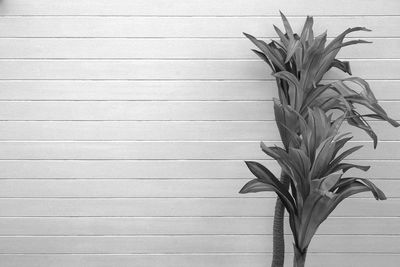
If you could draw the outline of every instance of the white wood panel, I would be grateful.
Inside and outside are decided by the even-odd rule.
[[[201,236],[194,235],[190,236],[133,236],[77,237],[0,237],[0,253],[88,253],[119,253],[123,254],[135,253],[139,254],[156,253],[254,253],[272,252],[272,237],[260,235],[225,235]],[[342,253],[400,253],[400,247],[397,245],[399,240],[399,236],[363,236],[353,235],[329,236],[321,235],[315,237],[309,248],[311,250],[315,252],[331,252],[332,250]],[[289,250],[292,248],[291,237],[286,237],[286,246]]]
[[[163,178],[168,179],[246,179],[251,176],[247,168],[242,160],[122,160],[23,160],[0,160],[0,178],[5,179],[80,179],[136,179],[159,179]],[[367,172],[355,171],[349,171],[349,175],[355,175],[377,179],[381,178],[386,179],[399,179],[400,167],[399,161],[393,160],[352,160],[353,163],[364,165],[372,165],[371,169]],[[261,160],[261,162],[272,171],[278,175],[280,168],[273,160]]]
[[[76,236],[133,235],[207,235],[215,234],[238,235],[258,234],[267,235],[271,235],[273,219],[272,217],[159,217],[119,217],[115,218],[111,217],[26,217],[22,218],[14,217],[2,217],[0,220],[0,235],[5,236],[15,235],[18,236],[65,236]],[[331,217],[325,222],[321,226],[317,233],[325,235],[332,234],[382,235],[395,233],[400,231],[400,218],[391,217],[379,218]],[[287,234],[291,232],[288,225],[285,230]]]
[[[19,0],[4,1],[0,14],[5,15],[157,15],[161,16],[166,15],[179,15],[183,16],[192,15],[214,15],[229,16],[236,15],[240,16],[247,15],[276,15],[278,10],[281,9],[288,15],[299,15],[303,16],[306,14],[325,15],[397,15],[400,7],[398,1],[394,0],[386,0],[383,6],[380,1],[373,0],[368,0],[361,4],[357,1],[350,1],[340,0],[333,2],[322,2],[315,0],[307,0],[302,2],[287,0],[283,0],[278,2],[258,0],[249,1],[241,0],[220,1],[182,0],[171,2],[167,0],[136,1],[122,0],[115,0],[111,2],[104,0],[87,0],[83,1],[79,0],[71,0],[67,2],[55,2],[51,0],[38,0],[34,2]]]
[[[288,15],[296,30],[302,26],[306,14],[315,15],[316,33],[328,29],[331,38],[349,27],[366,26],[374,31],[354,33],[351,37],[372,40],[374,44],[346,48],[339,57],[351,59],[353,74],[369,80],[383,106],[395,119],[400,120],[400,74],[399,45],[400,1],[388,0],[384,3],[374,0],[362,1],[266,1],[156,0],[140,1],[72,0],[64,2],[48,0],[6,0],[0,2],[0,264],[5,267],[37,267],[174,266],[260,267],[270,263],[272,215],[275,201],[272,193],[241,195],[236,192],[252,176],[242,161],[246,159],[259,159],[278,175],[279,167],[259,150],[259,139],[274,145],[279,140],[273,120],[271,98],[276,96],[276,88],[269,69],[251,53],[252,44],[242,36],[243,31],[262,37],[276,37],[272,24],[282,25],[278,13],[278,8]],[[348,174],[371,178],[389,195],[389,200],[380,203],[366,193],[347,200],[321,228],[311,246],[307,264],[312,267],[399,266],[400,154],[398,130],[382,122],[371,122],[382,140],[375,152],[370,141],[355,143],[367,146],[353,156],[354,162],[373,166],[368,173],[353,171]],[[291,264],[291,236],[287,233],[287,264]],[[357,142],[369,140],[365,134],[354,130]],[[346,76],[333,72],[325,78],[333,79]]]
[[[179,197],[183,198],[202,197],[238,198],[245,197],[276,198],[275,194],[271,192],[265,192],[258,194],[253,194],[239,195],[238,192],[253,176],[249,173],[249,179],[219,180],[212,179],[208,180],[203,179],[197,180],[190,179],[166,180],[147,180],[143,179],[137,180],[77,180],[24,180],[20,179],[16,180],[0,180],[0,197],[82,197],[86,198],[97,197],[125,197],[129,198],[148,197]],[[392,180],[375,180],[374,183],[382,190],[388,198],[396,198],[400,197],[400,181]],[[370,192],[366,192],[353,197],[363,198],[370,197]]]
[[[92,102],[79,101],[71,102],[23,102],[3,102],[0,106],[0,119],[7,120],[264,120],[273,118],[273,111],[272,102],[200,102],[184,102],[178,101],[168,102],[146,101],[122,101],[112,102],[108,101]]]
[[[0,121],[0,140],[37,140],[41,141],[52,140],[59,141],[68,140],[89,141],[96,140],[100,141],[105,140],[109,141],[113,140],[154,141],[184,141],[182,140],[193,141],[199,140],[208,141],[228,140],[255,141],[263,140],[276,141],[280,141],[280,137],[274,121],[169,121],[165,122],[161,121],[55,121]],[[377,121],[371,121],[370,124],[382,141],[397,140],[400,133],[399,129],[392,127],[388,127],[387,122]],[[344,124],[341,132],[352,132],[355,140],[367,141],[371,139],[363,130]]]
[[[0,17],[0,37],[180,37],[243,37],[242,32],[247,32],[259,37],[277,37],[272,25],[281,25],[281,18],[277,16],[267,18],[263,17],[151,17],[114,17],[110,16],[92,17],[83,16],[79,17],[64,16],[60,17],[46,16],[42,17],[30,16],[12,17]],[[332,16],[332,17],[315,17],[315,31],[318,35],[329,28],[329,37],[336,36],[349,27],[364,26],[374,31],[372,32],[355,32],[351,37],[396,37],[400,36],[400,30],[397,26],[400,22],[400,16],[388,16],[383,18],[379,16]],[[296,31],[303,26],[305,17],[289,17],[291,23]]]
[[[271,255],[262,253],[252,254],[225,254],[220,254],[175,255],[87,255],[5,255],[0,255],[0,260],[4,267],[38,267],[47,266],[70,267],[110,267],[108,266],[131,267],[133,263],[136,266],[145,267],[149,266],[158,267],[170,267],[183,266],[202,267],[206,266],[213,267],[265,267],[271,260]],[[314,267],[337,267],[339,263],[341,267],[371,267],[378,266],[384,262],[386,267],[397,267],[400,259],[400,255],[396,254],[381,254],[377,253],[371,254],[327,253],[309,253],[307,260],[307,266]],[[289,253],[286,260],[287,266],[292,266],[292,255]]]
[[[279,136],[277,130],[271,130],[275,128],[275,122],[249,122],[207,121],[187,121],[183,122],[175,121],[164,122],[134,121],[113,121],[109,122],[87,121],[77,121],[73,122],[69,121],[34,121],[30,122],[26,121],[0,121],[0,140],[176,140],[268,140],[278,140]],[[380,128],[381,123],[376,123],[375,127]]]
[[[253,46],[248,39],[243,38],[239,39],[196,39],[192,38],[186,39],[179,38],[175,39],[157,38],[151,39],[145,38],[141,39],[119,38],[97,38],[93,39],[89,38],[2,38],[0,41],[0,58],[52,58],[56,59],[65,58],[77,58],[92,59],[103,58],[115,59],[119,58],[126,59],[157,59],[161,58],[182,59],[254,59],[258,57],[249,49]],[[386,38],[382,39],[376,38],[366,38],[374,44],[352,46],[342,49],[339,56],[345,58],[400,58],[400,52],[398,48],[400,45],[400,39],[394,38]],[[162,49],[159,48],[162,43]]]
[[[143,160],[152,159],[213,159],[217,160],[222,159],[266,159],[267,157],[259,148],[259,142],[251,141],[239,141],[235,142],[231,141],[209,141],[199,142],[195,141],[165,142],[161,141],[157,142],[151,141],[115,141],[111,142],[87,141],[77,142],[45,141],[4,141],[0,143],[0,159],[119,159],[123,160],[128,159],[139,159]],[[347,147],[359,145],[365,146],[357,152],[349,156],[348,159],[400,159],[400,142],[382,141],[376,150],[373,150],[372,141],[354,141],[345,146]],[[269,146],[277,145],[276,142],[269,141],[264,143]]]
[[[217,216],[241,217],[244,216],[272,216],[275,204],[275,199],[269,198],[254,198],[244,197],[242,198],[44,198],[40,199],[36,198],[4,198],[0,199],[0,217],[19,216],[27,217],[32,216],[44,216],[48,217],[61,216],[131,216],[137,217],[160,216],[164,217]],[[377,201],[371,196],[366,199],[356,198],[348,199],[333,212],[331,216],[348,217],[399,217],[400,213],[399,207],[400,203],[400,199],[390,199],[383,201]]]
[[[0,69],[0,79],[48,79],[52,80],[57,79],[79,79],[84,80],[99,79],[122,80],[126,79],[137,80],[178,80],[182,79],[193,80],[211,80],[228,79],[233,80],[272,79],[268,65],[260,60],[1,60]],[[352,60],[351,65],[353,74],[368,79],[400,79],[400,73],[396,70],[400,68],[400,60]],[[336,79],[348,77],[336,68],[329,71],[325,76],[326,79]],[[376,71],[383,68],[386,71]]]
[[[274,97],[277,97],[276,81],[48,81],[40,81],[36,80],[22,81],[10,81],[0,80],[0,100],[109,100],[189,100],[270,100]],[[369,80],[370,86],[374,89],[374,93],[379,100],[400,100],[400,82],[396,80]]]
[[[88,101],[6,101],[1,103],[0,108],[0,120],[154,120],[158,121],[163,120],[228,120],[232,121],[243,120],[274,120],[273,105],[273,101]],[[398,101],[381,101],[381,105],[393,119],[400,120],[400,106]],[[359,111],[370,113],[364,107],[360,107]]]

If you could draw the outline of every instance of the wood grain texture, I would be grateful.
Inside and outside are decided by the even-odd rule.
[[[0,120],[112,120],[124,121],[128,120],[151,121],[167,121],[171,120],[180,121],[194,120],[219,121],[224,120],[233,121],[252,121],[274,120],[273,105],[273,101],[7,101],[0,104]],[[383,101],[379,104],[396,120],[400,120],[400,106],[398,101]],[[361,106],[358,110],[362,113],[368,113],[369,111]]]
[[[13,235],[20,236],[96,236],[113,235],[117,236],[144,235],[272,235],[272,217],[156,217],[46,217],[2,217],[0,220],[0,236],[7,236]],[[393,217],[381,218],[331,217],[318,230],[317,234],[328,235],[341,235],[345,234],[354,235],[389,235],[394,232],[398,232],[400,228],[400,219]],[[286,227],[285,231],[290,231],[289,227]],[[383,223],[386,227],[381,227]]]
[[[37,160],[46,159],[114,159],[127,160],[131,159],[142,160],[156,159],[173,160],[207,160],[211,159],[218,160],[224,160],[228,159],[233,160],[260,160],[268,158],[259,148],[259,142],[251,141],[204,141],[200,142],[192,141],[165,142],[161,141],[115,141],[109,142],[91,141],[71,142],[51,141],[47,142],[43,141],[4,141],[0,143],[0,160],[14,160],[33,159]],[[345,148],[360,145],[365,146],[357,152],[349,156],[348,159],[381,160],[400,160],[400,142],[382,141],[376,150],[373,150],[372,141],[354,141],[345,146]],[[264,142],[268,146],[276,145],[276,142]]]
[[[44,16],[0,17],[0,37],[127,37],[173,37],[177,38],[188,37],[206,38],[213,37],[223,37],[227,38],[242,37],[242,32],[247,32],[259,37],[277,37],[272,25],[282,25],[279,15],[271,17],[197,17],[155,17],[151,16],[147,17],[80,16],[76,17],[64,16],[60,17]],[[400,36],[400,30],[397,26],[400,21],[400,16],[387,16],[383,18],[379,16],[334,16],[330,17],[315,17],[315,32],[319,34],[329,29],[328,37],[335,37],[349,27],[365,26],[374,32],[355,32],[350,36],[359,38],[378,37],[396,37]],[[305,21],[305,17],[289,17],[295,31],[300,29]]]
[[[0,79],[6,79],[16,80],[20,79],[81,80],[174,80],[271,80],[270,70],[267,65],[259,60],[147,60],[48,60],[1,60],[0,69]],[[351,64],[353,73],[366,79],[400,79],[400,75],[397,70],[400,66],[400,60],[393,60],[353,60]],[[336,79],[348,77],[340,71],[336,69],[332,69],[324,77],[327,79]],[[375,71],[378,69],[385,69],[385,71]]]
[[[280,138],[275,121],[0,121],[0,140],[9,141],[13,140],[16,141],[33,140],[42,141],[114,141],[195,141],[256,141],[263,140],[280,142]],[[397,141],[399,132],[396,129],[388,126],[386,122],[371,121],[370,124],[382,141]],[[363,130],[344,124],[342,132],[352,132],[354,136],[353,140],[364,141],[369,141],[370,138]]]
[[[135,253],[140,254],[167,253],[260,253],[271,252],[272,248],[271,243],[271,236],[253,235],[221,235],[213,236],[203,235],[201,236],[194,235],[190,236],[123,236],[83,237],[0,237],[0,253],[46,253],[53,254],[72,253],[76,254],[83,253],[103,254],[110,253],[112,254],[117,253],[126,254]],[[400,248],[396,245],[398,241],[398,237],[394,236],[359,236],[355,235],[343,236],[329,236],[321,235],[315,237],[309,248],[315,252],[326,253],[334,250],[340,253],[377,253],[388,252],[397,254],[400,253]],[[292,245],[290,235],[287,238],[287,248],[290,249]],[[327,243],[331,244],[329,246],[323,245]]]
[[[90,59],[166,59],[256,59],[257,57],[250,49],[252,46],[248,39],[242,38],[230,39],[216,38],[212,39],[182,38],[94,38],[0,38],[0,58],[61,59],[75,58]],[[391,59],[400,57],[400,53],[398,48],[400,45],[400,39],[394,38],[368,38],[366,39],[373,42],[373,44],[362,45],[346,47],[339,53],[339,57],[348,59],[367,58],[384,58]],[[159,48],[162,43],[162,49]]]
[[[22,255],[0,255],[0,259],[4,267],[19,267],[23,266],[38,267],[47,266],[74,267],[106,267],[115,265],[123,267],[131,267],[133,262],[138,266],[144,267],[148,266],[161,267],[191,266],[196,267],[210,266],[211,267],[243,267],[247,266],[262,267],[271,261],[271,255],[263,253],[251,254],[222,254],[173,255],[86,255]],[[383,262],[388,267],[397,267],[400,255],[396,254],[380,254],[376,253],[372,254],[326,253],[309,253],[308,266],[313,267],[336,267],[339,262],[341,267],[354,267],[377,266]],[[288,254],[287,264],[290,266],[292,259],[292,255]]]
[[[245,197],[241,198],[40,198],[6,198],[0,199],[0,217],[31,216],[44,216],[48,217],[61,216],[122,216],[145,217],[153,216],[158,217],[163,217],[220,216],[236,217],[263,216],[272,216],[275,203],[275,199],[269,198],[254,198]],[[339,206],[332,214],[332,216],[349,217],[398,217],[400,212],[397,208],[400,204],[400,199],[391,199],[384,201],[377,201],[371,197],[366,198],[356,198],[348,199],[344,204]]]
[[[104,0],[87,0],[83,1],[79,0],[73,0],[66,2],[55,3],[51,0],[38,0],[34,2],[22,0],[16,0],[3,2],[0,14],[5,15],[132,15],[147,16],[152,15],[157,16],[170,15],[181,16],[196,15],[213,16],[217,15],[224,16],[233,16],[256,15],[260,16],[271,15],[277,15],[280,8],[289,15],[297,15],[304,16],[305,14],[324,15],[398,15],[399,3],[395,0],[386,0],[384,5],[379,4],[380,2],[373,0],[365,1],[363,5],[356,1],[349,1],[341,0],[334,2],[325,2],[322,4],[316,0],[306,0],[301,3],[296,1],[284,0],[278,2],[258,0],[248,1],[242,0],[220,1],[182,0],[171,2],[167,0],[135,1],[123,0],[115,0],[111,2]]]
[[[252,178],[250,172],[248,179],[218,180],[211,179],[207,180],[203,179],[196,180],[190,179],[172,179],[148,180],[144,179],[134,180],[118,180],[114,179],[106,180],[51,180],[47,179],[41,180],[24,180],[20,179],[16,180],[0,180],[0,198],[15,197],[32,197],[36,198],[47,197],[58,197],[62,198],[73,197],[82,197],[86,198],[97,197],[119,197],[132,198],[149,197],[147,198],[178,197],[182,198],[205,197],[235,198],[248,197],[271,198],[275,199],[276,195],[270,192],[257,194],[238,195],[238,191]],[[400,198],[400,181],[379,179],[372,181],[383,190],[388,198]],[[373,197],[369,191],[365,193],[359,194],[353,197],[364,198]]]
[[[242,160],[212,160],[209,159],[205,160],[100,160],[0,160],[0,178],[5,179],[115,179],[226,179],[245,179],[249,178],[249,171]],[[398,160],[353,160],[354,163],[362,165],[372,165],[371,169],[367,172],[353,171],[349,170],[349,175],[355,175],[372,178],[379,178],[396,180],[400,171],[400,165]],[[279,173],[279,167],[276,162],[269,160],[261,160],[259,161],[275,173]]]
[[[76,81],[71,80],[67,81],[36,80],[22,81],[10,81],[0,80],[0,100],[88,100],[93,101],[100,100],[104,101],[123,100],[150,100],[154,101],[159,100],[232,100],[270,100],[278,95],[275,81],[166,81],[109,81]],[[374,93],[379,100],[400,100],[400,90],[398,90],[400,83],[398,80],[368,80],[370,86],[374,89]]]
[[[379,1],[297,1],[233,0],[229,1],[193,0],[154,0],[142,1],[120,0],[76,0],[64,1],[42,0],[0,0],[0,262],[2,267],[104,267],[112,266],[197,267],[259,267],[268,265],[271,257],[271,229],[274,201],[272,193],[241,195],[236,192],[252,176],[242,161],[256,158],[278,175],[280,167],[259,150],[259,140],[265,140],[268,145],[279,144],[279,138],[273,118],[271,98],[276,97],[276,86],[268,68],[253,55],[251,43],[242,36],[243,31],[268,40],[276,37],[272,24],[282,27],[278,9],[287,14],[295,30],[300,29],[307,14],[315,16],[316,34],[328,29],[329,39],[349,27],[364,26],[374,31],[352,33],[350,39],[366,39],[374,43],[345,48],[338,56],[351,62],[353,74],[367,79],[381,104],[393,118],[400,121],[400,29],[400,2],[395,0]],[[399,132],[384,122],[369,121],[380,137],[377,151],[373,150],[371,141],[362,131],[351,128],[355,136],[353,144],[366,145],[351,158],[354,163],[372,166],[369,172],[351,171],[347,175],[371,178],[390,198],[379,203],[366,193],[353,197],[343,203],[319,229],[307,259],[309,267],[367,267],[378,266],[397,267],[400,259],[399,241],[400,231],[400,153]],[[347,76],[332,70],[325,78],[325,82]],[[291,240],[288,234],[287,265],[291,265]],[[344,132],[351,129],[345,124]]]

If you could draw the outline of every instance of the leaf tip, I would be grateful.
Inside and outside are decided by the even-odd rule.
[[[246,194],[247,193],[245,189],[245,187],[242,187],[239,191],[238,193],[241,194]]]
[[[255,163],[252,161],[244,161],[247,167],[248,167],[253,164]]]

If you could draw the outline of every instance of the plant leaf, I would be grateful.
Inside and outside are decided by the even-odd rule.
[[[271,186],[276,193],[282,201],[289,213],[293,214],[297,214],[296,206],[294,201],[288,191],[278,179],[266,168],[262,165],[256,162],[250,161],[246,161],[246,164],[249,169],[258,179],[258,180]]]
[[[275,189],[270,185],[262,182],[258,179],[254,179],[245,184],[239,192],[239,193],[243,194],[250,193],[255,193],[265,191],[275,191]]]
[[[279,69],[280,70],[285,70],[285,68],[283,60],[280,60],[277,53],[272,50],[264,41],[259,40],[253,36],[249,34],[245,33],[243,33],[246,37],[258,47],[273,64],[277,66]],[[278,70],[274,70],[277,71],[279,71]]]

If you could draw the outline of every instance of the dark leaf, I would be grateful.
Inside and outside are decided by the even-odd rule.
[[[246,161],[246,164],[249,169],[258,179],[258,180],[271,186],[280,198],[290,214],[297,214],[296,206],[293,199],[286,188],[284,186],[269,170],[262,165],[256,162],[250,161]]]
[[[273,64],[277,66],[280,70],[284,70],[285,68],[283,60],[279,59],[279,58],[278,54],[271,49],[265,42],[257,39],[253,36],[249,34],[245,33],[243,33],[246,37],[258,47]]]
[[[275,191],[275,190],[271,185],[264,183],[257,179],[253,179],[244,185],[242,189],[239,192],[239,193],[244,194],[249,193],[253,193],[265,191]]]
[[[330,68],[329,69],[333,67],[337,68],[350,75],[352,75],[350,65],[351,64],[347,61],[342,61],[335,59],[334,59],[331,64]]]

